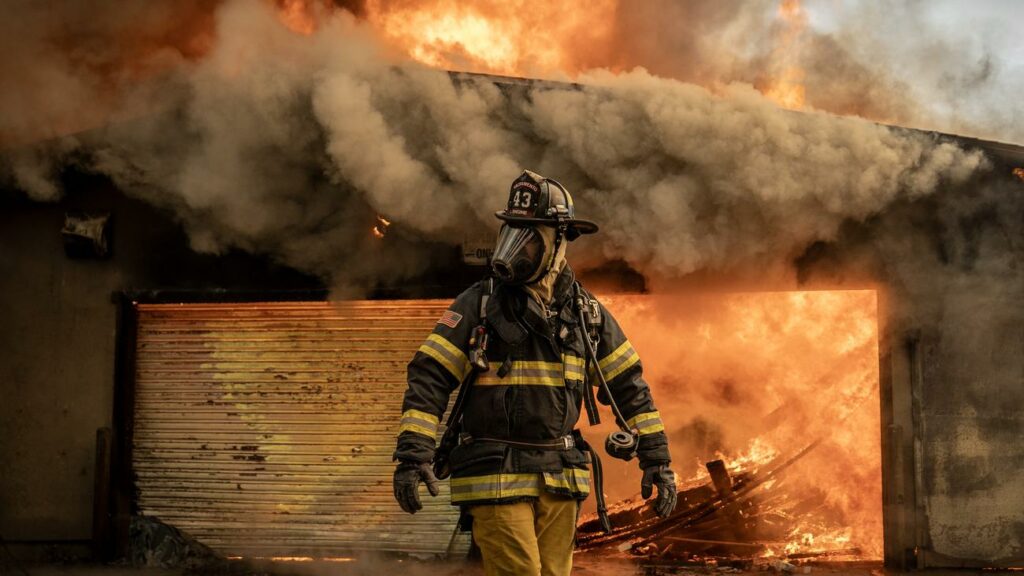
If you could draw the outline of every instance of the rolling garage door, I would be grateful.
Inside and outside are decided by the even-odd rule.
[[[450,504],[446,482],[439,498],[424,496],[425,508],[413,517],[402,513],[391,496],[392,455],[405,385],[405,367],[448,303],[447,301],[392,301],[155,305],[138,304],[135,423],[133,462],[141,513],[159,518],[227,556],[330,556],[363,550],[444,553],[451,544],[458,512]],[[459,536],[456,546],[466,548],[465,539]]]

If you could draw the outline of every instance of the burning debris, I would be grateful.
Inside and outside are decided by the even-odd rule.
[[[872,291],[850,291],[641,297],[613,296],[606,302],[644,356],[645,373],[658,403],[673,450],[674,467],[680,474],[680,502],[673,516],[662,521],[636,496],[627,465],[609,462],[606,487],[615,530],[612,535],[601,534],[596,518],[583,519],[579,542],[582,550],[668,561],[731,561],[825,555],[831,559],[877,559],[882,555],[881,496],[876,299]]]
[[[757,560],[764,562],[768,559],[803,560],[817,558],[836,560],[865,558],[865,551],[851,545],[843,527],[823,522],[819,510],[827,505],[820,494],[805,492],[799,484],[787,481],[786,472],[821,443],[817,440],[788,457],[779,456],[756,467],[748,467],[735,463],[729,467],[722,459],[706,462],[707,476],[679,483],[679,503],[674,514],[665,519],[657,518],[645,503],[628,500],[612,506],[609,511],[615,531],[608,535],[602,533],[597,519],[585,518],[579,529],[578,543],[581,550],[620,553],[662,560],[740,565],[748,568]]]
[[[376,215],[376,222],[371,230],[374,237],[382,240],[386,235],[391,222],[380,215]]]

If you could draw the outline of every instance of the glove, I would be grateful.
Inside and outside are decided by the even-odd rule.
[[[393,488],[395,498],[403,510],[408,513],[413,514],[423,508],[418,493],[418,487],[421,481],[426,483],[428,491],[433,498],[439,494],[439,484],[429,463],[420,463],[401,461],[396,468],[393,478]]]
[[[653,486],[657,485],[657,496],[653,507],[658,516],[663,518],[667,517],[674,511],[677,500],[677,491],[674,472],[666,465],[656,465],[644,468],[641,486],[641,495],[645,500],[652,495]]]

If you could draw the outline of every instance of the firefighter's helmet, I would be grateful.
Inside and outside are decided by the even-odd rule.
[[[498,218],[512,225],[548,225],[563,230],[566,238],[571,241],[582,235],[597,232],[598,227],[594,222],[576,218],[572,197],[563,185],[553,179],[547,178],[525,169],[522,174],[512,183],[506,209],[495,213]]]

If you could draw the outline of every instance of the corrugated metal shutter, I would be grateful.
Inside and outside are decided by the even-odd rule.
[[[402,513],[392,498],[392,454],[400,413],[406,365],[446,307],[447,300],[229,304],[138,305],[138,323],[134,459],[140,510],[180,529],[227,556],[330,556],[349,551],[368,550],[443,553],[448,548],[457,517],[446,488],[438,499],[424,495],[425,509],[413,517]]]

